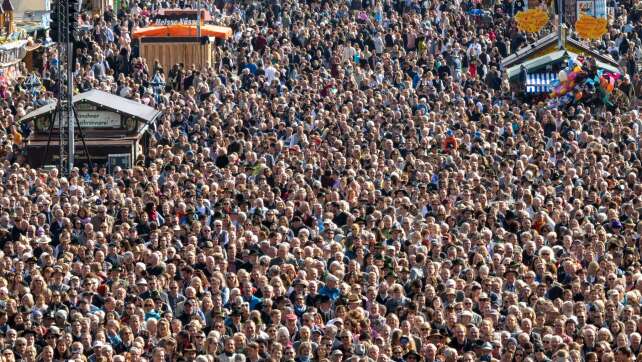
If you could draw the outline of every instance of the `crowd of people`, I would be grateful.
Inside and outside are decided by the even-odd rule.
[[[24,152],[33,125],[19,119],[53,99],[58,63],[55,47],[48,50],[38,75],[47,91],[26,87],[27,70],[3,91],[0,208],[0,361],[152,362],[304,361],[635,361],[642,351],[642,272],[640,248],[642,200],[640,135],[642,120],[635,106],[642,87],[636,64],[641,55],[642,19],[638,1],[608,1],[612,11],[608,34],[591,45],[612,55],[622,66],[618,88],[626,90],[634,109],[598,109],[577,105],[557,109],[516,100],[500,60],[531,43],[537,35],[519,32],[511,16],[525,5],[521,1],[313,0],[200,1],[218,23],[233,28],[233,38],[215,46],[212,66],[178,64],[168,69],[139,57],[131,32],[146,25],[158,9],[194,6],[189,1],[128,0],[98,16],[82,15],[87,29],[76,44],[74,73],[79,92],[99,88],[160,109],[149,151],[129,169],[115,169],[112,175],[101,165],[78,164],[70,173],[28,167]],[[481,9],[492,17],[482,25],[469,10]],[[166,85],[155,91],[154,78]]]

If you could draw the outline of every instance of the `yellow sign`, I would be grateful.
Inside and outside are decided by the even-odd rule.
[[[530,9],[525,11],[520,12],[515,15],[515,19],[519,30],[527,32],[538,32],[545,26],[549,19],[548,13],[541,9]]]
[[[596,18],[585,14],[581,14],[575,25],[575,29],[578,35],[583,38],[593,40],[597,40],[601,38],[607,31],[607,19],[603,18]]]

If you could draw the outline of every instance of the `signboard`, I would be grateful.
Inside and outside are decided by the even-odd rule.
[[[117,129],[121,128],[121,117],[118,113],[109,111],[86,109],[77,109],[77,115],[80,126],[84,129]],[[57,119],[56,124],[56,128],[59,128],[60,123]],[[63,119],[66,119],[65,115],[63,113]]]
[[[108,172],[111,174],[116,166],[118,166],[122,169],[127,169],[131,168],[131,154],[108,154]]]
[[[179,13],[159,14],[153,17],[152,21],[153,25],[160,25],[158,26],[167,25],[181,24],[186,25],[196,25],[198,21],[198,17],[196,12],[192,13]]]
[[[581,37],[586,39],[595,40],[600,39],[607,31],[607,19],[603,18],[597,18],[583,14],[579,16],[579,18],[575,25],[576,33]]]
[[[517,24],[518,29],[522,31],[531,32],[537,32],[541,30],[547,23],[549,18],[547,12],[541,9],[530,9],[528,10],[519,12],[515,17]]]
[[[593,0],[578,0],[577,3],[577,15],[578,19],[582,14],[588,15],[594,17],[595,15],[595,4]]]

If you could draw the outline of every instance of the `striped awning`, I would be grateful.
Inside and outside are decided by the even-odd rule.
[[[527,93],[547,93],[551,91],[553,87],[552,83],[557,80],[557,74],[553,73],[534,73],[532,74],[528,74],[526,78],[526,85],[525,83]]]

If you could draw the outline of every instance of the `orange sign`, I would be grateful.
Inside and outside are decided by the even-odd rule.
[[[578,35],[583,38],[593,40],[597,40],[601,38],[607,31],[607,19],[603,18],[597,18],[584,14],[580,14],[579,18],[575,24],[575,29]]]
[[[530,9],[525,11],[520,12],[515,15],[515,19],[519,30],[527,32],[538,32],[545,26],[549,19],[547,12],[541,9]]]

